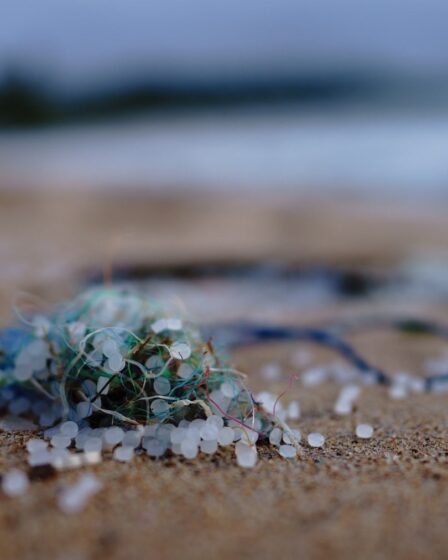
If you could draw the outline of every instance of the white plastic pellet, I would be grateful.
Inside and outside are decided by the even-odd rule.
[[[219,430],[218,426],[213,425],[215,424],[209,424],[207,421],[202,427],[200,430],[199,434],[203,440],[209,441],[211,440],[215,440],[215,442],[218,438]]]
[[[201,439],[200,433],[201,429],[199,426],[190,426],[187,431],[186,434],[185,439],[187,439],[192,442],[198,445]]]
[[[181,448],[181,444],[172,444],[171,447],[172,452],[177,455],[181,455],[182,453]]]
[[[81,450],[85,449],[84,448],[84,445],[86,441],[89,437],[89,434],[87,433],[79,433],[75,440],[75,445],[76,449]]]
[[[26,443],[26,447],[27,451],[31,454],[41,451],[43,451],[47,450],[48,446],[47,442],[41,439],[33,438]]]
[[[183,455],[186,459],[193,459],[197,456],[198,450],[198,445],[193,441],[188,438],[187,438],[182,441],[181,446],[181,451]]]
[[[313,358],[311,351],[307,349],[303,348],[296,351],[294,353],[291,357],[291,363],[296,367],[301,368],[309,364]]]
[[[125,433],[125,434],[122,441],[122,446],[124,447],[128,447],[135,448],[139,446],[141,442],[142,437],[142,433],[136,430],[130,430]]]
[[[359,438],[364,439],[368,439],[372,437],[373,433],[373,428],[371,425],[367,424],[359,424],[356,428],[356,436]]]
[[[353,405],[351,401],[349,400],[344,400],[340,398],[338,398],[334,406],[334,412],[339,415],[342,416],[349,415],[352,411]]]
[[[50,464],[52,461],[52,454],[47,450],[41,450],[34,452],[28,456],[27,460],[29,465],[33,467],[36,466],[40,466]]]
[[[231,399],[235,398],[238,394],[239,393],[239,389],[236,383],[232,383],[232,382],[227,381],[223,383],[222,383],[220,387],[220,390],[223,395],[228,398]]]
[[[339,395],[339,399],[352,402],[358,398],[361,392],[361,390],[359,386],[354,384],[349,384],[342,388],[342,389]]]
[[[276,427],[271,430],[269,437],[269,440],[271,444],[276,446],[280,445],[282,438],[282,430]]]
[[[279,452],[282,457],[287,458],[292,458],[296,457],[297,453],[296,448],[291,445],[281,445],[279,449]]]
[[[215,414],[221,414],[227,411],[229,407],[231,400],[223,395],[221,391],[215,389],[210,393],[211,409]]]
[[[155,436],[166,443],[169,443],[171,440],[171,431],[175,428],[173,425],[169,424],[165,424],[158,426],[158,427],[155,433]]]
[[[199,431],[205,424],[206,421],[204,419],[198,418],[196,419],[195,419],[190,423],[189,423],[188,427],[191,431],[191,429],[195,429]]]
[[[163,456],[167,448],[167,444],[163,441],[155,438],[144,438],[143,443],[143,447],[145,448],[148,455],[154,457],[158,457]]]
[[[116,341],[110,338],[104,342],[104,343],[101,348],[104,355],[109,358],[119,353],[118,347]]]
[[[192,376],[194,372],[194,368],[190,365],[186,363],[182,363],[179,367],[177,371],[178,378],[179,377],[183,379],[188,379]]]
[[[200,445],[200,450],[206,454],[210,454],[210,455],[214,454],[217,450],[218,444],[216,440],[211,440],[207,441],[202,441]]]
[[[314,367],[302,373],[301,379],[303,384],[308,387],[313,387],[319,385],[328,379],[328,372],[327,368],[321,367]]]
[[[300,406],[298,401],[293,401],[291,402],[290,402],[287,408],[287,417],[292,420],[296,420],[300,418]]]
[[[235,445],[235,449],[237,460],[238,465],[244,468],[253,468],[257,462],[258,456],[255,446],[246,445],[244,442],[239,442]]]
[[[62,448],[60,449],[52,449],[50,452],[51,456],[51,460],[50,464],[56,468],[61,468],[70,456],[70,453],[68,449]]]
[[[191,354],[191,349],[189,345],[185,343],[180,342],[176,342],[172,344],[169,350],[171,355],[174,359],[181,360],[185,360],[189,358]]]
[[[152,438],[156,437],[156,434],[158,430],[158,424],[154,423],[146,426],[143,429],[142,436],[145,437],[150,437]]]
[[[54,426],[45,430],[44,435],[45,438],[50,439],[54,436],[56,435],[60,435],[59,426]]]
[[[76,437],[77,434],[79,429],[77,423],[73,421],[67,421],[63,423],[62,423],[60,427],[60,434],[67,437],[72,438]]]
[[[177,331],[182,329],[182,323],[181,319],[175,318],[170,318],[166,319],[160,319],[151,324],[152,330],[157,334],[158,334],[166,330]]]
[[[352,412],[353,406],[354,401],[359,397],[361,391],[359,386],[354,384],[348,384],[342,388],[336,402],[334,406],[334,410],[336,414],[343,416],[348,415]]]
[[[132,447],[123,446],[120,446],[116,447],[113,454],[113,458],[118,461],[124,462],[128,462],[131,461],[134,456],[134,448]]]
[[[84,401],[83,402],[79,402],[76,406],[76,410],[78,419],[81,420],[88,417],[92,414],[93,410],[92,404],[90,402]]]
[[[217,415],[212,415],[207,418],[206,423],[206,424],[215,426],[219,429],[221,429],[224,425],[224,421],[222,417]]]
[[[82,456],[83,464],[88,465],[93,465],[101,463],[102,459],[101,453],[97,451],[87,451],[89,452],[84,452]]]
[[[399,384],[393,384],[389,389],[389,397],[394,400],[402,400],[406,398],[407,396],[407,390],[406,386]]]
[[[185,438],[187,433],[187,429],[178,427],[171,431],[170,435],[170,439],[172,443],[172,444],[176,445],[177,444],[181,444],[182,442]]]
[[[218,441],[219,445],[223,446],[227,446],[231,444],[233,442],[234,436],[234,431],[232,428],[228,427],[224,427],[222,428],[221,428],[218,434]]]
[[[51,444],[54,448],[58,448],[61,449],[69,447],[71,444],[71,439],[72,438],[61,435],[54,435],[51,439]]]
[[[166,413],[169,409],[169,405],[165,400],[161,399],[156,399],[152,401],[151,405],[151,409],[154,414],[157,415]]]
[[[51,464],[57,469],[60,470],[79,468],[83,465],[82,454],[69,453],[65,456],[54,457]]]
[[[109,446],[114,446],[118,444],[123,440],[124,436],[124,431],[119,427],[114,426],[107,429],[104,434],[104,439],[105,443]]]
[[[6,473],[3,477],[2,482],[2,486],[3,492],[7,495],[11,497],[15,497],[23,495],[27,491],[29,484],[28,478],[25,473],[19,470],[15,469]]]
[[[168,395],[171,389],[171,385],[169,380],[167,378],[163,377],[159,377],[154,380],[154,390],[157,394],[165,396]]]
[[[320,447],[324,446],[325,438],[322,434],[318,433],[310,433],[308,436],[308,442],[311,447]]]
[[[89,474],[85,474],[75,484],[64,489],[60,495],[58,501],[59,508],[66,514],[75,514],[80,512],[84,507],[91,496],[100,490],[102,485],[94,475]]]
[[[31,366],[25,365],[16,365],[16,366],[13,373],[16,380],[23,382],[28,380],[32,377],[33,373]]]
[[[178,318],[170,318],[166,319],[166,324],[169,330],[181,330],[182,328],[182,320]]]
[[[112,355],[111,355],[108,359],[106,363],[106,368],[112,372],[117,373],[124,369],[124,368],[126,364],[121,354],[117,353]]]
[[[148,358],[145,363],[146,368],[152,372],[153,373],[157,373],[164,365],[164,363],[161,357],[157,355],[153,355]]]
[[[101,438],[99,437],[88,437],[85,441],[83,447],[84,451],[87,452],[101,452],[103,443]]]
[[[267,381],[273,382],[281,377],[281,368],[279,364],[272,362],[264,364],[261,368],[260,371],[261,376]]]
[[[253,430],[243,429],[242,428],[241,441],[249,445],[254,444],[257,442],[259,435],[256,431]]]
[[[409,382],[409,389],[414,393],[423,393],[425,389],[425,383],[424,379],[416,377],[412,377]]]

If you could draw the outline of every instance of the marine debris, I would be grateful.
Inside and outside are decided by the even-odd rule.
[[[232,367],[215,349],[210,340],[204,340],[198,330],[178,317],[166,316],[161,308],[144,293],[132,288],[94,288],[46,315],[21,316],[21,328],[3,330],[1,335],[0,382],[0,404],[12,414],[32,420],[50,441],[51,447],[36,438],[28,443],[29,463],[35,466],[49,463],[58,468],[68,468],[100,461],[102,451],[112,451],[116,461],[131,461],[136,449],[143,450],[152,457],[160,457],[169,452],[191,460],[200,453],[213,454],[220,447],[234,445],[237,463],[245,467],[254,466],[257,460],[256,440],[268,440],[275,427],[287,435],[292,450],[288,456],[296,455],[300,445],[286,422],[288,416],[298,418],[298,404],[283,409],[282,403],[258,400],[246,386],[245,375]]]
[[[283,459],[294,459],[303,452],[302,433],[287,423],[299,420],[301,408],[296,400],[283,405],[281,400],[290,386],[278,396],[266,391],[254,395],[246,383],[245,375],[233,367],[223,352],[216,349],[212,341],[181,316],[168,312],[146,292],[130,285],[89,289],[74,299],[46,313],[26,314],[18,310],[21,326],[0,330],[0,409],[7,414],[18,422],[18,429],[31,425],[37,433],[26,444],[30,468],[72,469],[100,463],[107,455],[122,463],[131,462],[136,454],[146,454],[154,459],[175,455],[189,461],[199,456],[214,455],[220,448],[233,449],[238,465],[244,468],[253,468],[258,460],[260,444],[271,446]],[[386,385],[391,398],[404,398],[409,392],[438,391],[447,387],[447,372],[438,371],[424,379],[404,373],[393,377],[368,363],[340,335],[360,325],[334,325],[325,329],[239,324],[212,329],[214,334],[234,346],[277,340],[305,340],[322,345],[340,354],[349,365],[314,366],[302,373],[302,383],[309,388],[331,379],[343,385],[334,406],[334,413],[341,416],[351,414],[363,383]],[[60,495],[59,506],[67,513],[78,511],[86,500],[102,486],[93,479],[80,479],[79,483]],[[426,321],[388,321],[386,327],[446,337],[446,330]],[[2,485],[4,492],[12,497],[22,495],[28,487],[28,478],[22,471],[14,470],[4,475]],[[360,422],[353,431],[359,441],[372,438],[374,427]],[[325,436],[314,431],[303,438],[312,449],[325,446]],[[272,380],[280,375],[278,365],[265,364],[263,375]],[[310,359],[304,350],[294,356],[302,365]]]

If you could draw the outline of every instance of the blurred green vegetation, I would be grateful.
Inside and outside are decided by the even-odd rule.
[[[316,104],[322,105],[348,102],[378,96],[381,92],[377,81],[369,75],[314,74],[297,77],[285,77],[275,81],[259,80],[207,83],[195,82],[174,84],[169,83],[142,81],[121,86],[112,86],[96,92],[71,96],[64,93],[54,91],[18,74],[11,74],[0,86],[0,128],[21,128],[77,121],[89,121],[108,118],[140,112],[198,110],[219,107],[246,106],[257,104],[279,104],[291,102],[305,105]]]

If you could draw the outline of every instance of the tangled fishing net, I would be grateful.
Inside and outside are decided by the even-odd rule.
[[[34,439],[27,443],[30,466],[51,465],[57,468],[68,468],[99,462],[103,451],[111,451],[116,460],[130,461],[136,452],[145,452],[152,457],[161,457],[169,453],[192,459],[200,452],[213,455],[220,447],[234,446],[238,465],[250,468],[257,463],[257,444],[264,441],[275,447],[281,456],[290,459],[301,453],[300,432],[289,427],[286,420],[299,418],[300,411],[296,400],[284,408],[280,401],[286,390],[277,397],[267,392],[253,396],[245,382],[245,376],[230,365],[220,351],[193,326],[152,300],[146,292],[129,287],[90,289],[49,314],[35,313],[28,317],[18,310],[21,326],[0,331],[0,409],[44,429],[44,437],[51,440],[51,449],[44,440]],[[443,391],[448,387],[448,374],[444,372],[424,378],[407,375],[391,376],[368,362],[340,335],[370,324],[396,329],[404,333],[448,338],[448,328],[418,319],[390,320],[334,326],[326,329],[238,324],[218,330],[231,346],[274,340],[306,340],[326,347],[342,356],[349,366],[342,371],[344,380],[353,375],[368,384],[376,383],[387,387],[392,398],[400,398],[408,392]],[[343,387],[334,409],[336,415],[350,414],[360,390],[358,385],[348,384]],[[371,438],[373,427],[362,424],[356,428],[357,438]],[[322,434],[310,433],[307,442],[312,447],[320,447],[325,443]],[[303,381],[321,379],[325,371],[319,368],[303,374]]]
[[[255,444],[258,439],[276,438],[283,432],[289,435],[291,446],[298,447],[293,433],[285,423],[285,414],[280,404],[276,409],[275,403],[258,403],[245,384],[245,376],[230,366],[215,350],[211,342],[203,339],[198,331],[180,318],[169,316],[143,292],[128,288],[101,288],[87,291],[68,304],[58,308],[49,315],[38,314],[28,318],[21,315],[22,328],[5,330],[0,335],[0,405],[9,405],[9,411],[32,419],[40,426],[47,429],[46,435],[53,438],[53,447],[63,449],[56,458],[57,465],[73,461],[66,453],[72,438],[76,438],[76,446],[88,452],[97,452],[125,441],[116,455],[124,460],[131,457],[134,449],[142,446],[152,456],[163,456],[168,449],[187,458],[194,458],[198,452],[213,453],[220,446],[236,445],[237,460],[243,466],[251,466],[256,462],[257,454]],[[37,443],[35,463],[51,459]]]

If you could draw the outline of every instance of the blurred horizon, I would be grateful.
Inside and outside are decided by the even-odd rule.
[[[305,105],[335,105],[356,102],[367,106],[448,107],[448,38],[443,25],[448,15],[448,6],[437,0],[409,0],[405,6],[398,0],[361,3],[351,0],[290,1],[246,0],[242,3],[231,0],[224,5],[197,0],[173,0],[166,2],[82,2],[43,0],[35,5],[19,2],[6,2],[0,24],[0,126],[35,125],[113,116],[121,112],[216,106],[293,102]]]

